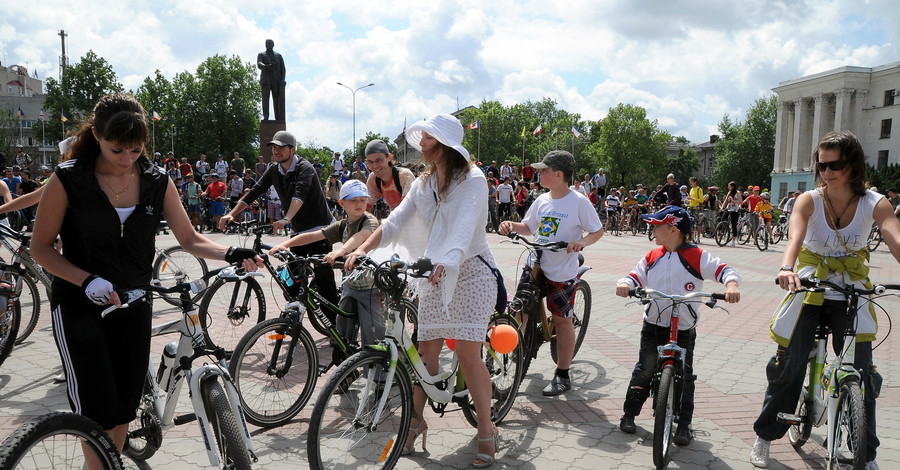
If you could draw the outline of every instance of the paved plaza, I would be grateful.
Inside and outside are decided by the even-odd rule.
[[[640,307],[614,295],[614,284],[654,245],[644,236],[607,236],[585,251],[586,264],[593,267],[585,276],[593,291],[590,323],[585,341],[572,367],[574,389],[560,398],[546,398],[539,393],[555,369],[546,346],[523,380],[516,403],[500,427],[501,437],[496,468],[547,469],[652,468],[652,418],[649,403],[637,420],[638,432],[630,436],[617,430],[630,373],[637,356],[641,320]],[[761,405],[765,382],[765,365],[775,348],[767,333],[768,321],[783,293],[772,284],[784,247],[784,242],[760,253],[753,245],[719,248],[707,239],[700,245],[739,269],[744,278],[741,303],[726,306],[731,312],[702,310],[695,353],[695,371],[698,376],[694,423],[695,440],[687,447],[674,449],[670,468],[751,469],[748,458],[755,436],[751,426]],[[44,302],[38,329],[21,345],[17,346],[0,370],[0,439],[31,417],[68,408],[64,385],[52,381],[61,370],[49,323],[49,304]],[[397,468],[469,468],[476,449],[475,432],[458,411],[439,417],[429,411],[428,451],[401,458]],[[885,380],[878,406],[879,434],[882,442],[878,460],[882,469],[900,468],[900,345],[900,334],[894,333],[874,351],[876,363]],[[284,427],[267,430],[251,428],[261,469],[305,468],[308,419],[316,394],[299,417]],[[125,462],[135,468],[158,469],[191,469],[209,466],[195,422],[166,431],[162,449],[145,463]],[[798,452],[784,439],[773,444],[770,468],[824,468],[822,429],[816,428],[810,441]],[[490,233],[491,247],[512,293],[523,249]],[[883,245],[873,254],[871,278],[877,282],[899,282],[900,267]],[[261,280],[269,298],[268,317],[277,316],[282,296],[273,297],[269,278]],[[156,338],[151,359],[156,363],[164,345],[175,338]],[[236,235],[210,235],[225,245],[240,244]],[[881,338],[891,329],[891,322],[880,312]],[[176,243],[171,235],[160,235],[157,246],[166,247]],[[899,312],[900,301],[892,299],[883,303],[888,312]],[[722,286],[707,280],[704,291],[722,291]],[[158,313],[158,319],[172,318],[172,309]],[[315,334],[321,347],[328,348],[326,341]],[[183,410],[187,410],[186,392],[182,394]]]

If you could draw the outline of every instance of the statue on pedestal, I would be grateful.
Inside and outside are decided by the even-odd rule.
[[[257,65],[261,71],[260,76],[260,82],[262,89],[262,111],[264,120],[269,120],[269,95],[271,94],[274,107],[275,121],[285,121],[285,68],[283,59],[281,55],[273,50],[274,46],[274,41],[270,39],[266,39],[266,50],[258,54]]]

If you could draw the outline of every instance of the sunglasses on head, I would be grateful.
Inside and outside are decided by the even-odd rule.
[[[830,169],[835,172],[840,171],[846,167],[847,161],[843,160],[835,160],[837,161],[823,162],[816,162],[816,165],[819,172],[823,172],[827,169]]]

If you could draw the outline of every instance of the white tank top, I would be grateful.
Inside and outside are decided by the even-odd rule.
[[[120,208],[116,207],[114,208],[116,211],[120,220],[120,224],[124,224],[125,220],[135,211],[136,206],[130,206],[132,207]]]

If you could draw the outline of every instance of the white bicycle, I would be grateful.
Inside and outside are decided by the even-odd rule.
[[[161,447],[163,430],[198,420],[211,466],[230,469],[249,469],[252,463],[257,461],[238,395],[227,367],[224,348],[207,346],[193,295],[206,289],[208,279],[215,278],[233,280],[241,280],[253,276],[262,276],[262,273],[242,273],[233,265],[211,271],[201,278],[189,283],[180,283],[170,287],[150,286],[119,293],[124,301],[122,307],[112,306],[102,312],[103,317],[118,308],[123,308],[134,302],[146,301],[151,293],[178,295],[184,317],[151,327],[151,337],[175,333],[181,337],[165,347],[158,370],[153,372],[152,362],[148,369],[142,398],[137,411],[137,419],[131,424],[123,453],[135,460],[147,460]],[[175,409],[184,382],[188,384],[193,413],[175,416]],[[195,369],[192,363],[200,357],[208,357],[213,360]],[[211,440],[214,435],[218,446]]]

